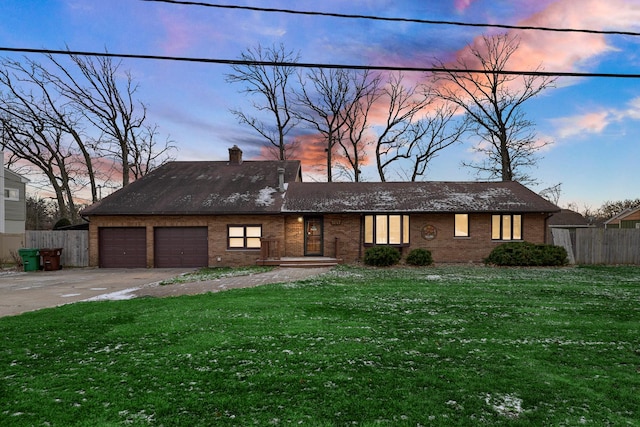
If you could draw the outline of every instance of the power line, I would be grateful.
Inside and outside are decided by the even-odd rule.
[[[495,71],[491,70],[450,68],[446,67],[416,67],[376,65],[333,64],[319,63],[281,62],[211,58],[183,57],[153,55],[82,51],[25,48],[0,47],[0,51],[19,53],[35,53],[52,55],[85,56],[131,59],[157,60],[232,65],[279,67],[338,69],[415,72],[450,73],[467,73],[513,75],[541,76],[558,77],[625,78],[636,79],[640,78],[640,74],[620,73],[593,73],[546,71],[506,70]]]
[[[196,6],[264,12],[315,16],[332,17],[351,19],[361,19],[383,21],[438,25],[497,28],[505,29],[528,30],[555,32],[585,33],[590,34],[619,35],[640,36],[640,33],[636,32],[611,30],[598,30],[571,28],[562,28],[512,25],[502,24],[472,23],[456,21],[432,20],[409,18],[387,17],[368,15],[348,14],[325,12],[292,10],[290,9],[270,8],[249,6],[214,4],[204,2],[175,0],[141,0],[141,1],[173,4],[180,5]]]

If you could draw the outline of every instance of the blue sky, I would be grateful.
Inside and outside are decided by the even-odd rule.
[[[477,37],[495,31],[487,28],[440,26],[295,15],[177,5],[130,0],[89,1],[83,0],[3,0],[0,24],[0,47],[64,49],[121,53],[235,59],[246,49],[283,43],[288,50],[300,51],[300,62],[417,66],[430,66],[434,57],[447,61],[461,54]],[[529,171],[539,182],[534,191],[562,183],[561,205],[596,208],[606,201],[640,198],[637,174],[640,159],[640,79],[567,78],[558,80],[558,84],[524,106],[528,118],[535,122],[538,136],[554,143],[544,149],[537,168]],[[174,154],[178,160],[226,160],[229,146],[236,144],[244,150],[246,158],[257,158],[260,152],[255,134],[237,122],[229,109],[241,109],[251,113],[250,99],[239,93],[241,86],[225,83],[225,74],[231,71],[227,65],[221,65],[126,59],[122,68],[129,69],[140,86],[138,97],[149,106],[148,120],[159,125],[161,133],[170,137],[180,149]],[[412,0],[296,1],[235,1],[229,4],[422,19],[640,32],[640,3],[636,0],[520,0],[508,1],[482,0],[416,1]],[[543,67],[548,71],[640,73],[640,37],[609,35],[528,32],[520,32],[521,46],[516,64],[521,68]],[[475,172],[459,165],[474,158],[468,142],[446,150],[432,162],[427,180],[476,180]],[[364,179],[377,180],[374,172],[365,170]]]

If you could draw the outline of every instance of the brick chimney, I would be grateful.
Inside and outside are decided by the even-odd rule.
[[[235,145],[231,148],[229,148],[229,164],[238,164],[238,165],[242,163],[242,150],[236,145]]]

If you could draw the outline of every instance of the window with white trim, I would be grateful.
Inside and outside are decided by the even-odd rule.
[[[469,214],[455,214],[454,227],[454,237],[469,237]]]
[[[5,200],[18,201],[19,201],[19,197],[20,193],[19,194],[19,189],[9,188],[5,188],[4,191],[4,196]]]
[[[518,240],[522,240],[522,215],[516,214],[506,214],[504,215],[492,215],[492,240],[501,240],[505,241]]]
[[[379,215],[365,215],[364,220],[364,243],[367,245],[409,245],[409,215],[391,215],[381,214]]]
[[[228,249],[241,249],[256,250],[261,248],[261,241],[262,229],[261,225],[228,225]]]

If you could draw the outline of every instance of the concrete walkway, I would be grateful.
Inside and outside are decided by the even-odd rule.
[[[268,272],[234,277],[229,277],[207,281],[193,282],[180,284],[164,285],[153,284],[145,286],[133,291],[132,295],[136,297],[148,296],[155,297],[161,297],[202,294],[203,293],[250,287],[273,283],[284,283],[302,280],[322,274],[326,273],[331,270],[331,267],[321,267],[319,268],[278,268]]]
[[[269,283],[290,282],[304,279],[327,272],[332,268],[279,268],[263,273],[205,281],[159,286],[161,281],[176,277],[195,269],[100,269],[94,268],[64,269],[56,271],[20,272],[0,272],[0,317],[82,301],[129,299],[137,297],[163,297],[196,294],[256,286]]]
[[[0,274],[0,316],[14,315],[43,308],[52,307],[99,297],[105,294],[117,294],[131,288],[136,288],[155,283],[181,275],[195,269],[109,269],[87,268],[71,268],[54,271],[43,271],[27,272],[5,271]]]

